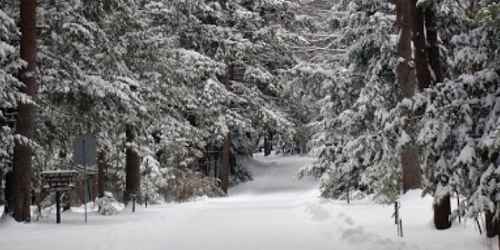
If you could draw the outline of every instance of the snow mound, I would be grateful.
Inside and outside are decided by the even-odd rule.
[[[99,208],[98,213],[102,215],[113,215],[117,214],[123,210],[124,209],[124,205],[123,204],[118,202],[113,196],[113,194],[109,192],[105,192],[103,197],[96,200],[96,202]]]

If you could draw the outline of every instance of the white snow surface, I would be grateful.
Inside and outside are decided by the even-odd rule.
[[[317,183],[314,179],[297,180],[296,174],[300,168],[310,163],[313,158],[294,156],[289,157],[275,156],[265,157],[259,155],[245,163],[254,175],[254,181],[242,184],[230,190],[228,197],[198,199],[192,202],[159,205],[146,208],[138,207],[136,213],[131,213],[129,207],[117,216],[100,216],[92,209],[88,224],[84,224],[82,210],[76,208],[64,213],[62,225],[55,224],[55,215],[27,224],[19,224],[4,218],[0,225],[0,250],[9,250],[187,250],[317,250],[321,249],[340,250],[398,250],[437,249],[472,250],[494,249],[495,242],[479,235],[472,220],[455,225],[450,230],[436,231],[432,225],[432,197],[420,198],[420,191],[411,192],[401,198],[404,229],[404,238],[397,238],[392,206],[375,204],[368,200],[354,202],[349,205],[342,201],[333,201],[320,198]]]

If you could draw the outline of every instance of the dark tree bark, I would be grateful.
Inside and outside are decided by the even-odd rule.
[[[97,197],[101,198],[104,196],[105,186],[105,169],[107,168],[107,164],[106,159],[107,161],[106,150],[101,148],[98,152],[97,159],[97,167],[98,171],[97,180]]]
[[[15,186],[14,175],[13,171],[9,171],[5,176],[5,191],[4,189],[5,201],[4,214],[14,215],[15,202],[15,198],[14,194]]]
[[[497,232],[498,238],[497,236],[498,249],[500,250],[500,225],[497,225]]]
[[[272,140],[273,142],[273,133],[268,131],[264,138],[264,156],[266,156],[270,155],[273,149]]]
[[[440,64],[439,47],[437,28],[435,20],[435,11],[434,6],[431,6],[426,9],[425,20],[425,25],[427,37],[427,42],[429,46],[427,48],[427,53],[429,58],[429,62],[431,67],[434,74],[434,82],[441,82],[444,80],[443,77],[442,69]]]
[[[221,177],[221,188],[227,195],[227,193],[229,186],[229,180],[231,165],[231,137],[230,133],[228,133],[225,138],[224,142],[223,151],[223,164],[220,179]]]
[[[398,81],[400,85],[401,90],[401,94],[403,98],[409,98],[415,95],[415,74],[414,70],[411,66],[412,58],[412,33],[413,19],[411,14],[412,10],[411,5],[405,4],[406,2],[403,0],[397,0],[398,8],[398,14],[399,26],[401,27],[399,43],[398,47],[399,53],[401,60],[398,65],[397,70]]]
[[[415,71],[412,65],[412,33],[414,25],[416,13],[416,0],[411,0],[412,4],[408,4],[407,1],[399,0],[397,3],[397,19],[401,28],[399,47],[399,55],[401,59],[397,67],[398,84],[400,85],[402,98],[411,98],[415,95],[416,81]],[[414,145],[407,145],[402,150],[400,156],[402,171],[402,187],[404,192],[413,189],[420,188],[421,180],[421,175],[418,163],[417,150]],[[404,125],[405,132],[410,135],[414,127],[413,113],[409,110],[405,110],[402,115],[407,119]]]
[[[450,214],[451,216],[451,208],[450,195],[448,194],[441,199],[436,201],[437,202],[433,205],[434,215],[434,222],[436,229],[443,230],[443,229],[447,229],[451,227]]]
[[[126,205],[131,199],[131,195],[138,195],[140,190],[140,157],[134,144],[135,138],[135,133],[133,125],[127,123],[126,128],[126,140],[127,144],[126,149],[126,186],[125,190],[124,199]]]
[[[430,86],[432,78],[431,73],[429,69],[429,63],[427,55],[427,50],[425,32],[425,10],[422,6],[416,9],[415,14],[414,26],[413,39],[415,50],[415,59],[416,73],[418,81],[418,86],[420,91]]]
[[[36,0],[23,0],[20,5],[21,27],[21,58],[28,64],[21,69],[19,77],[24,84],[22,91],[26,94],[32,97],[36,96],[38,89],[38,85],[35,78],[36,64]],[[29,143],[25,140],[15,139],[14,154],[14,175],[15,187],[14,191],[15,199],[14,217],[16,221],[30,221],[31,189],[32,167],[32,149]],[[16,123],[16,133],[21,136],[29,139],[33,139],[33,121],[34,105],[30,103],[24,103],[20,102],[18,105],[18,111]]]
[[[487,210],[483,213],[485,213],[485,228],[487,237],[492,238],[498,235],[498,229],[499,229],[498,225],[498,221],[494,218],[494,214],[491,211]]]

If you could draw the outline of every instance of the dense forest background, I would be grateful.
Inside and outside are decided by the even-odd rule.
[[[98,193],[111,192],[120,200],[128,201],[130,194],[139,194],[153,202],[186,200],[199,195],[223,196],[229,186],[252,178],[240,163],[262,146],[267,155],[272,150],[283,154],[310,153],[319,159],[311,166],[305,166],[299,174],[320,177],[322,195],[327,198],[346,199],[372,195],[378,202],[394,202],[402,191],[418,187],[435,197],[436,227],[445,229],[458,214],[475,217],[484,212],[491,222],[500,212],[500,167],[500,4],[494,0],[349,0],[234,0],[105,0],[38,1],[36,7],[36,62],[29,62],[22,56],[24,32],[19,24],[24,18],[20,1],[0,0],[0,174],[5,192],[4,198],[11,207],[22,207],[31,202],[19,202],[19,192],[43,199],[39,173],[45,170],[72,168],[72,144],[79,135],[92,134],[98,137]],[[450,211],[450,195],[462,198],[457,211]],[[29,120],[32,128],[21,134],[20,125]],[[21,174],[22,160],[27,157],[33,160]],[[28,78],[32,80],[30,89],[26,84]]]

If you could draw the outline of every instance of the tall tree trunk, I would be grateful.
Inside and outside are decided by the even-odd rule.
[[[135,133],[133,125],[127,123],[126,128],[126,143],[127,141],[126,150],[126,186],[125,190],[124,199],[126,205],[131,198],[131,195],[138,195],[140,190],[140,158],[139,154],[135,145]]]
[[[223,151],[223,165],[221,173],[221,187],[223,191],[227,194],[227,193],[229,186],[229,180],[231,165],[231,137],[230,133],[228,133],[225,138],[224,142]]]
[[[38,85],[35,78],[36,70],[36,0],[24,0],[20,2],[21,30],[21,57],[28,65],[22,68],[19,76],[20,80],[24,83],[23,92],[32,97],[36,96],[38,89]],[[15,141],[14,152],[14,171],[15,191],[14,189],[15,200],[14,217],[16,221],[30,221],[31,189],[32,167],[32,149],[29,143],[22,139],[17,138]],[[16,133],[19,135],[28,139],[33,139],[33,122],[34,104],[21,102],[18,105],[18,111],[16,123]]]
[[[400,85],[402,98],[411,98],[415,95],[416,81],[415,71],[412,65],[412,32],[414,25],[416,13],[416,0],[398,0],[397,5],[399,26],[401,27],[399,46],[399,55],[401,59],[397,67],[398,84]],[[413,189],[420,188],[421,178],[420,168],[418,164],[417,149],[413,144],[405,146],[402,150],[400,156],[402,172],[402,184],[403,192]],[[402,113],[406,120],[404,127],[406,133],[410,135],[415,126],[414,123],[412,111],[408,110]]]
[[[416,9],[415,14],[414,26],[413,39],[415,50],[415,59],[416,73],[418,81],[418,86],[421,91],[424,89],[429,87],[431,83],[431,74],[429,68],[429,64],[427,54],[427,50],[425,32],[424,25],[425,17],[425,10],[422,6]],[[416,1],[412,0],[415,2],[416,6]]]

